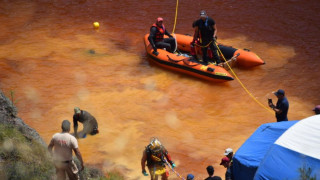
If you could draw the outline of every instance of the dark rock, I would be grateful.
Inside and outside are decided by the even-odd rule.
[[[31,141],[34,140],[45,146],[47,146],[46,144],[40,136],[37,131],[30,127],[26,124],[18,117],[17,116],[17,109],[14,105],[9,98],[8,99],[0,89],[0,123],[8,125],[12,125],[18,129],[27,139]]]

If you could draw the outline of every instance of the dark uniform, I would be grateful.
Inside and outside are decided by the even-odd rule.
[[[82,110],[81,111],[79,114],[75,113],[73,117],[73,121],[75,134],[77,137],[78,122],[84,123],[83,124],[83,133],[85,134],[89,134],[94,135],[98,133],[98,125],[97,121],[89,112]]]
[[[289,107],[289,103],[286,97],[281,98],[283,99],[278,99],[277,103],[276,104],[276,109],[280,109],[281,111],[282,112],[278,114],[277,112],[276,114],[277,122],[286,121],[288,121],[287,115]]]
[[[206,63],[208,63],[208,58],[207,54],[208,48],[209,46],[213,54],[213,57],[217,64],[221,63],[220,58],[217,51],[218,51],[218,49],[215,43],[215,40],[213,36],[214,34],[215,28],[214,30],[215,22],[212,18],[211,18],[207,16],[205,19],[206,20],[199,19],[193,23],[193,27],[198,27],[199,31],[197,37],[198,35],[203,55],[203,61]]]

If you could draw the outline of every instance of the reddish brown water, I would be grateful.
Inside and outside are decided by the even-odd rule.
[[[206,177],[206,166],[212,164],[216,170],[215,174],[224,177],[225,170],[219,163],[225,148],[231,147],[236,151],[261,123],[275,122],[274,115],[256,103],[242,88],[239,82],[235,81],[219,84],[210,83],[162,69],[149,63],[142,39],[158,15],[164,17],[167,30],[172,31],[174,23],[176,1],[154,1],[124,0],[120,1],[106,0],[22,1],[8,1],[2,0],[0,5],[0,87],[8,96],[10,89],[15,92],[16,105],[19,109],[19,115],[27,124],[36,129],[48,144],[54,133],[59,132],[61,121],[65,119],[72,120],[74,105],[91,112],[99,121],[100,134],[79,140],[79,145],[86,164],[101,164],[105,172],[116,169],[126,174],[127,179],[148,179],[141,175],[140,159],[144,148],[151,137],[157,136],[169,151],[178,166],[176,170],[185,177],[189,173],[195,174],[198,180]],[[320,8],[318,1],[287,0],[283,1],[226,1],[184,0],[179,3],[178,15],[175,33],[192,34],[193,30],[191,24],[198,16],[200,10],[205,9],[217,22],[219,42],[241,48],[249,48],[266,61],[266,65],[250,69],[235,68],[234,70],[240,79],[257,100],[267,106],[267,98],[271,97],[276,101],[271,92],[280,88],[285,89],[290,103],[289,120],[298,120],[314,114],[311,110],[316,104],[320,104],[319,92],[320,60],[319,12]],[[97,20],[100,24],[100,31],[94,31],[91,24]],[[176,175],[171,175],[169,179],[175,179]]]

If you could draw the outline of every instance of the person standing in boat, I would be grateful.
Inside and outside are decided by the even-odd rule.
[[[275,111],[276,119],[277,117],[277,122],[286,121],[288,121],[287,115],[289,107],[289,103],[286,97],[285,96],[285,91],[281,89],[277,90],[279,91],[274,92],[274,95],[276,95],[278,99],[278,100],[275,106],[270,98],[268,101],[269,107],[273,109]]]
[[[147,165],[151,178],[151,180],[158,180],[158,178],[160,175],[162,180],[167,180],[169,175],[169,173],[166,168],[165,166],[168,162],[172,166],[170,167],[175,168],[176,166],[172,160],[168,152],[165,148],[160,142],[157,138],[152,138],[152,139],[149,145],[145,148],[141,161],[142,173],[144,176],[148,176],[148,175],[145,168],[146,164],[145,164],[147,161]]]
[[[153,54],[158,55],[157,48],[164,48],[169,52],[173,53],[175,49],[175,40],[171,34],[167,31],[163,23],[163,18],[159,17],[156,19],[156,23],[152,25],[150,29],[150,33],[148,39],[153,49]],[[164,35],[166,35],[170,38],[164,38]]]
[[[197,39],[198,41],[198,38],[201,46],[203,57],[203,62],[208,65],[208,58],[207,54],[208,46],[212,52],[213,56],[213,58],[217,64],[221,63],[220,56],[219,58],[218,52],[218,48],[215,41],[216,41],[217,37],[217,27],[215,22],[212,18],[208,17],[206,11],[202,10],[200,13],[200,19],[196,20],[193,24],[193,26],[195,29],[193,40],[191,44],[194,45]]]

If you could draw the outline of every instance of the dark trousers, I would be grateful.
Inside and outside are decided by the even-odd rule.
[[[287,116],[285,119],[281,118],[277,118],[277,122],[288,121],[288,120]]]
[[[212,51],[213,57],[213,58],[217,64],[221,63],[220,57],[219,57],[218,53],[218,49],[214,41],[212,41],[208,47],[201,48],[202,50],[203,55],[203,59],[204,63],[209,63],[207,62],[211,60],[209,59],[207,54],[208,48],[209,46],[211,51]],[[202,46],[207,46],[210,41],[208,42],[202,43]]]
[[[173,53],[173,52],[175,49],[175,39],[171,37],[169,38],[162,39],[164,40],[162,41],[156,42],[155,44],[157,48],[162,48],[160,49],[164,48],[169,52]]]

